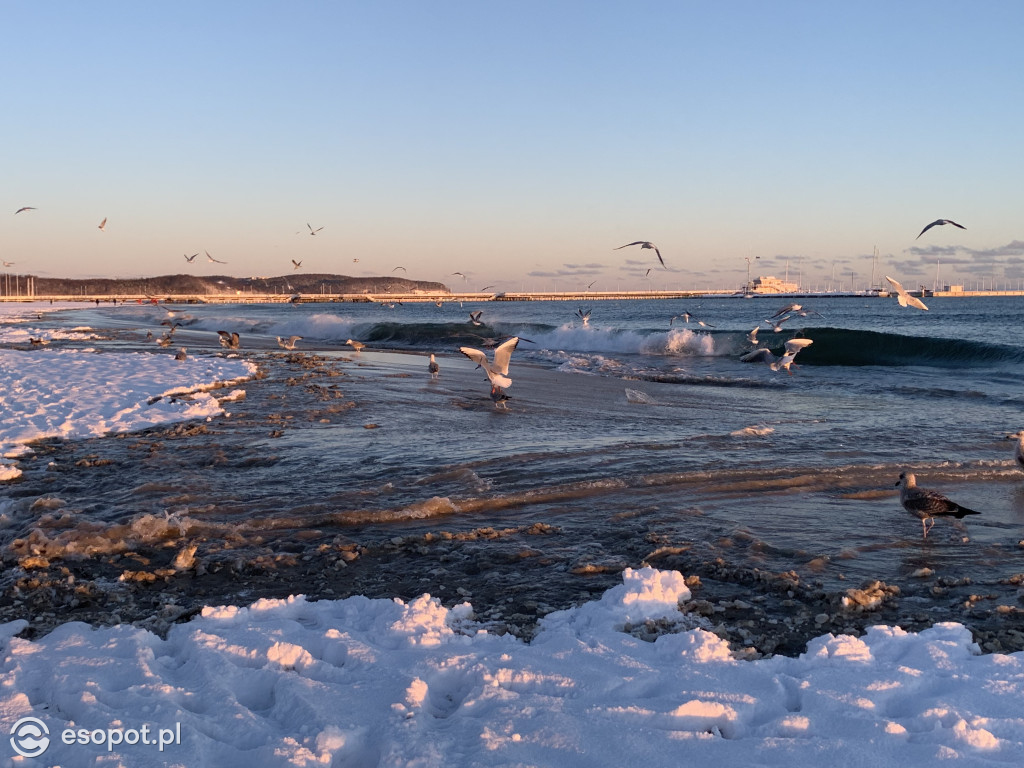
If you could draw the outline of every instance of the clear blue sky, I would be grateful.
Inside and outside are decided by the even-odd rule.
[[[400,264],[410,277],[459,282],[450,272],[464,272],[471,290],[491,283],[506,289],[646,286],[647,267],[653,287],[739,287],[751,258],[753,274],[800,275],[805,285],[869,279],[873,247],[879,249],[878,269],[911,284],[931,281],[939,264],[943,282],[1024,278],[1024,2],[880,2],[410,2],[2,2],[0,60],[3,73],[0,256],[16,265],[3,270],[57,276],[138,276],[179,272],[280,275],[298,258],[309,273],[388,274]],[[661,270],[651,250],[612,248],[636,240],[654,241],[671,271]],[[937,227],[915,240],[925,223],[947,217],[968,228]],[[229,264],[209,264],[203,250]],[[200,252],[192,267],[181,256]]]

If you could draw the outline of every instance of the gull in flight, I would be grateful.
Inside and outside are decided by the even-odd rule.
[[[207,257],[209,262],[213,263],[226,264],[227,262],[215,259],[206,251],[205,253]]]
[[[770,319],[778,318],[789,313],[795,313],[799,311],[803,308],[801,304],[793,303],[778,310]]]
[[[613,249],[613,250],[617,250],[635,245],[640,245],[642,249],[650,249],[654,250],[661,265],[665,268],[665,265],[658,248],[652,243],[648,241],[635,241]]]
[[[101,231],[105,231],[105,227],[107,222],[107,218],[105,217],[102,221],[98,226],[98,227]]]
[[[777,333],[782,332],[782,324],[787,321],[793,318],[796,315],[790,314],[791,315],[786,315],[777,319],[767,319],[763,322],[767,323],[773,327],[773,331]]]
[[[16,215],[24,211],[36,210],[36,208],[34,207],[28,206],[24,206],[15,211],[15,215]]]
[[[4,260],[3,259],[2,263],[4,267],[9,267],[15,265],[15,262],[11,262]]]
[[[885,278],[893,287],[897,293],[897,298],[898,302],[901,307],[913,306],[922,310],[928,310],[928,307],[919,299],[909,294],[899,282],[886,275]]]
[[[277,338],[277,342],[279,346],[287,350],[294,350],[296,342],[302,339],[303,337],[297,335],[293,335],[286,340],[279,336]]]
[[[240,338],[238,332],[230,332],[219,330],[217,332],[220,337],[220,342],[221,346],[231,349],[238,349],[240,345]]]
[[[938,492],[917,488],[915,474],[902,472],[896,485],[900,488],[900,500],[904,509],[922,520],[923,538],[927,538],[928,533],[934,525],[934,518],[951,516],[960,519],[968,515],[981,514],[973,510],[963,507]]]
[[[482,326],[483,322],[479,319],[482,315],[483,311],[472,312],[469,314],[470,323],[476,326]]]
[[[519,337],[512,337],[497,347],[494,352],[493,362],[489,362],[486,355],[483,351],[473,348],[464,346],[459,348],[459,351],[483,368],[493,388],[503,389],[511,386],[512,382],[508,375],[508,370],[512,352],[520,341]]]
[[[575,314],[581,320],[584,327],[589,327],[589,321],[592,310],[590,309],[584,310],[583,308],[579,308]]]
[[[747,335],[747,340],[756,346],[759,343],[757,337],[759,326],[757,326],[750,331]]]
[[[293,270],[295,270],[299,269],[302,265],[302,261],[297,261],[293,259],[292,258]]]
[[[783,369],[792,376],[791,366],[797,354],[803,349],[813,343],[811,339],[792,339],[784,343],[786,352],[782,357],[776,357],[770,350],[763,348],[749,352],[740,357],[741,362],[765,362],[774,372]]]
[[[930,229],[933,227],[950,224],[961,229],[965,229],[967,228],[951,220],[945,219],[938,219],[927,225],[915,239],[917,239]]]
[[[707,327],[712,328],[716,326],[710,325],[703,321],[698,319],[688,312],[684,312],[679,315],[673,316],[670,320],[670,326],[673,325],[675,319],[682,317],[687,324],[692,320],[702,327]]]
[[[437,378],[439,374],[439,365],[436,361],[434,353],[431,353],[428,365],[428,370],[432,378]]]
[[[319,231],[321,231],[324,227],[322,226],[314,230],[308,222],[307,226],[310,231],[309,234],[312,236],[316,235]]]
[[[346,340],[346,344],[352,346],[357,353],[361,352],[361,351],[365,346],[364,344],[358,341],[355,341],[351,339]]]
[[[198,255],[198,253],[197,253],[190,256],[185,254],[183,254],[183,256],[188,263],[193,263],[195,259]]]
[[[392,272],[394,272],[398,270],[402,270],[403,272],[407,272],[406,268],[402,266],[395,266],[397,267],[393,268]]]

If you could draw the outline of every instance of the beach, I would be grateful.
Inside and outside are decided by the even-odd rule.
[[[660,308],[596,305],[590,328],[571,321],[567,307],[485,308],[486,328],[468,326],[464,307],[394,313],[373,305],[348,316],[310,308],[171,308],[184,322],[168,352],[144,338],[160,331],[167,308],[56,312],[43,322],[32,312],[6,326],[35,333],[83,329],[33,351],[16,334],[5,351],[9,381],[48,380],[53,405],[19,383],[24,413],[5,417],[3,438],[21,449],[5,449],[18,473],[2,489],[6,667],[13,688],[3,705],[4,723],[54,708],[54,692],[26,696],[40,665],[60,663],[62,648],[81,646],[99,672],[91,683],[62,672],[78,692],[124,684],[102,647],[119,647],[141,667],[125,688],[164,720],[181,722],[184,700],[212,702],[194,679],[166,677],[138,654],[155,647],[186,668],[204,653],[211,670],[244,657],[253,678],[207,673],[235,693],[236,704],[211,719],[272,719],[263,736],[237,742],[190,713],[187,755],[217,754],[217,764],[239,764],[249,743],[264,764],[435,764],[426,745],[445,730],[463,764],[618,764],[636,754],[655,764],[679,764],[679,743],[723,762],[785,743],[765,764],[858,747],[880,762],[960,757],[970,764],[1016,759],[1022,745],[1020,725],[977,681],[996,670],[1003,695],[1019,690],[1022,491],[1006,434],[1016,429],[1018,352],[985,343],[987,323],[1004,324],[1019,309],[1003,307],[939,304],[937,329],[836,308],[802,329],[814,342],[794,375],[736,362],[755,313],[747,301],[708,302],[698,308],[714,329],[670,324]],[[984,512],[965,526],[941,520],[926,542],[919,522],[900,508],[894,485],[901,466]],[[519,335],[508,411],[493,407],[482,372],[456,350],[475,334]],[[935,706],[899,709],[880,692],[910,689],[893,658],[921,657],[915,675],[931,681]],[[844,693],[795,706],[789,679],[813,691],[830,663]],[[328,660],[363,658],[360,680],[325,673]],[[343,717],[318,699],[323,685],[340,697],[362,690]],[[284,716],[278,685],[312,718],[301,728]],[[214,330],[227,324],[243,336],[240,351],[221,350]],[[623,667],[640,665],[655,677],[625,694]],[[66,764],[84,764],[106,751],[63,744]],[[946,339],[940,330],[953,314],[979,338]],[[294,353],[277,348],[275,335],[304,335]],[[850,361],[865,352],[849,341],[869,339],[876,364]],[[747,706],[737,706],[737,686],[763,686]],[[973,417],[948,432],[967,395]],[[427,349],[440,355],[437,381],[426,372]],[[97,729],[126,716],[109,703]],[[82,719],[62,704],[53,726]],[[578,691],[579,708],[566,707],[558,689]],[[609,727],[622,738],[592,753]],[[565,681],[546,683],[560,657]],[[138,764],[176,764],[170,752]],[[367,340],[361,353],[344,344],[349,336]],[[854,714],[865,730],[838,727]],[[547,721],[511,712],[548,711]],[[190,359],[172,360],[179,341]],[[681,677],[660,681],[669,664]],[[641,688],[659,701],[644,707]]]

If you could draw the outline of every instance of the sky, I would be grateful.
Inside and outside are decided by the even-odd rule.
[[[64,277],[133,277],[180,273],[274,276],[289,273],[295,258],[305,271],[380,276],[404,265],[407,276],[474,290],[491,283],[501,290],[740,288],[747,274],[787,276],[807,289],[863,288],[889,274],[908,285],[940,283],[1016,287],[1024,281],[1024,161],[1020,127],[1024,122],[1024,4],[1008,1],[963,6],[952,2],[553,2],[484,3],[186,2],[1,3],[0,66],[6,74],[0,112],[0,250],[5,272]],[[640,239],[657,244],[667,268],[647,249],[617,247]],[[926,224],[941,217],[966,227],[938,226],[915,239]]]

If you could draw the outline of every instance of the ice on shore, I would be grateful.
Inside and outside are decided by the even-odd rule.
[[[625,571],[623,582],[598,601],[548,615],[532,643],[486,633],[467,603],[448,608],[427,594],[409,602],[364,598],[311,602],[300,596],[255,602],[249,607],[211,607],[188,623],[173,626],[165,640],[131,625],[99,629],[72,622],[33,642],[13,636],[25,622],[0,625],[0,726],[8,730],[23,717],[36,717],[49,728],[48,765],[215,765],[224,767],[341,765],[390,766],[577,766],[784,765],[790,768],[828,764],[888,766],[929,765],[939,761],[971,766],[1024,763],[1023,655],[980,655],[966,627],[945,623],[916,634],[887,627],[871,628],[863,638],[828,635],[815,639],[801,657],[738,661],[723,640],[705,629],[683,629],[677,602],[689,596],[681,573],[645,568]],[[163,746],[109,742],[108,731],[140,731],[181,739]],[[674,627],[651,643],[627,631],[643,621]],[[84,732],[102,741],[66,744],[63,734]]]
[[[10,460],[28,451],[27,442],[48,437],[71,439],[138,430],[175,421],[206,418],[223,412],[217,400],[206,391],[218,385],[250,378],[256,366],[244,360],[197,356],[179,362],[169,353],[102,353],[89,349],[55,349],[46,347],[33,350],[2,349],[0,358],[0,481],[20,476],[21,470]]]

